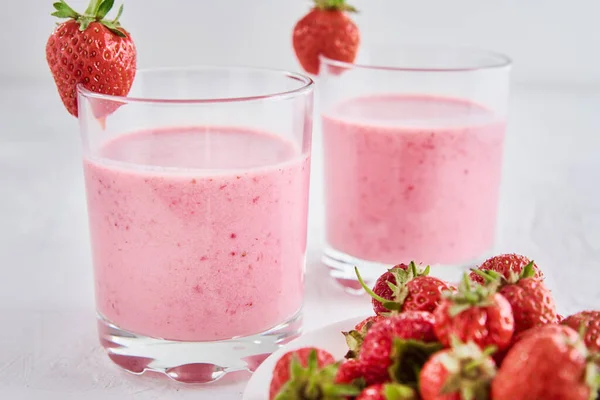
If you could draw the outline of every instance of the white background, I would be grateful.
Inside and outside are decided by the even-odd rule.
[[[99,348],[95,334],[91,270],[76,121],[64,111],[45,65],[44,46],[53,25],[50,0],[4,1],[0,22],[0,315],[0,397],[26,399],[240,399],[245,382],[224,382],[211,387],[191,388],[127,376],[112,366]],[[507,53],[515,60],[514,79],[499,226],[498,251],[515,251],[531,256],[544,268],[563,314],[587,307],[600,308],[600,188],[600,1],[594,0],[355,0],[362,13],[356,17],[364,36],[364,49],[375,43],[447,43],[476,45]],[[238,64],[298,69],[289,43],[292,26],[308,7],[308,0],[127,0],[123,23],[133,34],[138,47],[140,67],[206,64]],[[307,329],[370,311],[367,299],[347,296],[327,279],[318,261],[322,214],[318,206],[321,178],[316,164],[312,192],[306,310]],[[84,9],[83,1],[71,1],[72,7]]]
[[[516,61],[515,78],[516,82],[600,82],[600,34],[598,29],[599,1],[591,0],[353,0],[353,4],[362,11],[356,18],[361,27],[365,45],[376,43],[445,43],[478,45],[510,54]],[[295,22],[309,6],[309,0],[127,0],[122,22],[132,33],[138,47],[140,67],[187,65],[212,63],[261,65],[293,69],[297,68],[290,43],[291,30]],[[55,21],[50,16],[52,0],[3,1],[3,11],[0,16],[2,61],[0,72],[14,76],[48,78],[44,55],[45,43]],[[84,11],[88,0],[72,0],[68,3],[77,10]]]

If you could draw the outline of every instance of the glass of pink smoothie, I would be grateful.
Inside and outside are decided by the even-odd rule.
[[[305,262],[312,117],[313,82],[307,77],[273,69],[206,68],[139,71],[129,98],[110,97],[79,89],[79,114],[83,143],[83,160],[89,216],[100,340],[112,361],[132,373],[159,372],[182,382],[211,382],[233,371],[254,370],[266,356],[300,332]]]
[[[349,64],[323,58],[319,83],[325,179],[326,244],[323,260],[330,270],[331,275],[350,290],[358,288],[353,267],[359,266],[364,277],[371,281],[392,265],[414,261],[432,265],[434,273],[448,279],[456,279],[460,272],[482,260],[493,251],[501,175],[509,83],[510,60],[502,55],[473,48],[429,46],[381,48],[368,54],[365,64]]]

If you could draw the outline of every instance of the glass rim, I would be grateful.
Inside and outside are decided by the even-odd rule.
[[[425,50],[431,53],[441,50],[454,52],[467,51],[473,54],[478,54],[495,58],[497,62],[481,63],[477,63],[473,62],[472,65],[461,67],[437,67],[427,66],[425,62],[423,67],[419,67],[396,65],[384,65],[381,63],[373,63],[373,64],[358,62],[348,62],[331,59],[323,55],[319,55],[320,62],[326,65],[348,69],[357,69],[386,71],[409,72],[469,72],[498,69],[510,68],[512,65],[512,59],[505,54],[478,47],[470,46],[436,45],[398,45],[394,46],[390,46],[391,49],[421,51]]]
[[[249,72],[266,73],[300,82],[299,87],[290,90],[284,90],[262,95],[250,96],[239,96],[216,98],[200,98],[178,99],[144,97],[127,95],[121,96],[98,93],[86,88],[82,83],[76,85],[78,94],[86,98],[97,99],[108,101],[124,103],[179,105],[210,104],[238,103],[268,100],[283,100],[296,97],[311,92],[315,84],[312,78],[306,75],[299,73],[281,69],[258,67],[236,66],[204,65],[199,66],[143,68],[136,70],[136,79],[140,73],[167,72],[190,72],[213,71]]]

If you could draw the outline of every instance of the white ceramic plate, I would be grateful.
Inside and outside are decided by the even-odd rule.
[[[289,343],[268,357],[254,373],[247,386],[243,396],[243,400],[264,400],[269,398],[269,388],[273,369],[277,361],[286,353],[292,350],[304,347],[317,347],[328,351],[337,359],[342,359],[348,350],[344,337],[341,332],[353,329],[355,325],[366,318],[368,316],[361,316],[338,322],[304,334]]]

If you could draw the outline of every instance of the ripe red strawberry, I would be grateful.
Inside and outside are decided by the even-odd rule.
[[[495,256],[485,261],[478,269],[482,271],[494,271],[502,275],[507,279],[509,279],[512,271],[518,275],[519,275],[528,264],[531,264],[534,271],[534,276],[539,279],[543,280],[544,277],[542,272],[535,263],[524,256],[516,254],[503,254],[501,255]],[[470,277],[473,281],[482,284],[484,283],[484,279],[475,272],[471,272]]]
[[[419,395],[411,388],[407,386],[393,383],[389,383],[387,384],[381,384],[373,385],[363,390],[356,400],[417,400]]]
[[[347,384],[351,384],[358,387],[363,388],[364,386],[364,377],[363,379],[364,370],[362,364],[356,359],[348,359],[340,364],[335,378],[335,383]]]
[[[570,327],[578,332],[583,329],[582,335],[585,344],[589,350],[596,352],[600,351],[600,311],[582,311],[566,318],[566,319],[562,321],[562,324]]]
[[[434,329],[434,319],[432,314],[419,311],[409,311],[398,315],[392,316],[374,324],[367,333],[358,359],[364,367],[366,383],[369,385],[394,381],[406,384],[416,384],[420,368],[432,353],[442,348],[436,339]]]
[[[598,388],[598,368],[594,361],[594,356],[590,354],[576,332],[571,329],[561,332],[556,330],[554,326],[537,328],[534,333],[528,335],[515,344],[506,357],[492,384],[492,399],[497,400],[586,400],[595,398]]]
[[[445,282],[437,278],[429,276],[429,266],[422,270],[417,269],[415,263],[411,262],[408,266],[400,264],[389,270],[378,278],[372,290],[366,286],[357,269],[355,269],[359,281],[367,293],[371,294],[373,307],[376,314],[381,315],[389,315],[407,311],[422,311],[433,312],[442,300],[442,293],[455,289]]]
[[[526,331],[522,332],[517,335],[513,337],[512,345],[513,345],[528,337],[532,335],[536,335],[540,333],[548,333],[566,335],[568,336],[573,334],[573,329],[565,325],[551,324],[533,328]]]
[[[362,321],[355,326],[354,330],[347,332],[342,332],[345,337],[349,350],[345,356],[345,358],[350,359],[358,357],[364,338],[366,334],[373,324],[385,318],[384,316],[371,316]]]
[[[303,348],[285,353],[278,361],[273,371],[273,375],[270,385],[269,400],[298,399],[314,400],[327,399],[336,399],[342,396],[355,396],[361,391],[349,385],[335,384],[335,379],[338,367],[332,355],[323,350],[315,348]]]
[[[514,334],[518,334],[534,327],[549,324],[554,324],[558,323],[558,317],[554,300],[550,291],[544,284],[543,281],[535,277],[535,271],[533,268],[533,263],[529,263],[519,274],[513,271],[509,271],[509,279],[499,273],[491,270],[487,271],[476,270],[474,272],[483,278],[487,284],[491,284],[499,287],[498,292],[506,298],[511,306],[515,322],[515,329]]]
[[[62,100],[68,111],[77,118],[78,112],[76,86],[81,83],[88,90],[106,95],[124,96],[128,94],[135,76],[137,55],[134,43],[130,35],[118,22],[123,10],[123,5],[114,20],[104,19],[113,6],[115,0],[91,0],[88,8],[84,14],[77,13],[66,4],[64,0],[59,0],[54,6],[56,10],[52,15],[61,18],[69,18],[66,22],[59,25],[49,38],[46,47],[46,58]],[[101,110],[95,113],[97,117],[101,117],[114,110]]]
[[[450,344],[450,338],[454,336],[459,340],[463,342],[473,341],[481,347],[495,346],[498,351],[502,351],[510,345],[514,330],[514,317],[509,303],[503,296],[495,292],[492,286],[485,287],[477,285],[472,286],[466,273],[457,293],[451,293],[444,299],[435,312],[435,332],[440,342],[447,348]]]
[[[541,326],[535,327],[521,332],[513,336],[511,343],[509,347],[501,351],[494,353],[493,357],[497,365],[501,366],[508,353],[516,343],[529,336],[537,334],[540,332],[549,333],[566,334],[568,335],[572,333],[572,330],[568,326],[555,324],[548,324]]]
[[[352,63],[355,59],[360,42],[360,34],[358,28],[345,12],[357,12],[354,8],[346,3],[346,0],[314,0],[315,5],[311,11],[296,23],[293,33],[293,46],[297,57],[304,70],[312,74],[319,74],[319,56],[323,55],[330,59]]]
[[[461,400],[465,399],[480,400],[488,400],[491,382],[496,373],[496,366],[490,355],[494,349],[490,347],[483,352],[473,341],[466,344],[454,341],[452,348],[438,352],[429,359],[421,371],[419,383],[422,400]]]

